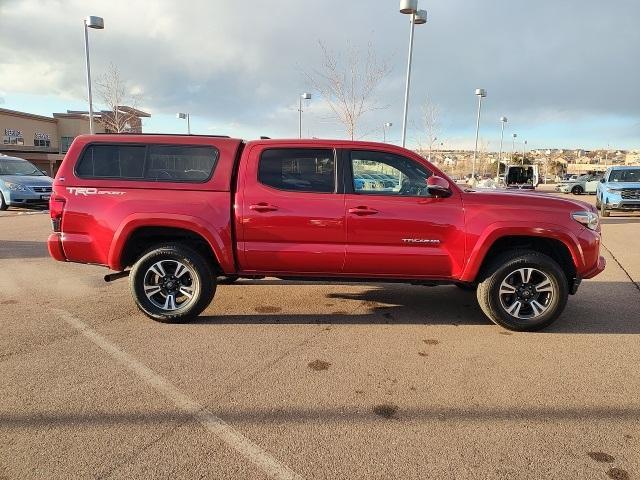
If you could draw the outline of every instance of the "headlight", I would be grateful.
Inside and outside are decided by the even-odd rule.
[[[578,222],[584,225],[591,230],[595,230],[598,226],[599,222],[599,218],[597,214],[590,211],[578,211],[580,212],[575,212],[571,214],[572,218]]]
[[[17,183],[9,182],[6,181],[4,182],[7,187],[8,188],[13,191],[26,192],[28,191],[26,187],[23,185]]]
[[[620,188],[612,188],[606,187],[605,190],[609,193],[620,194],[621,190]]]

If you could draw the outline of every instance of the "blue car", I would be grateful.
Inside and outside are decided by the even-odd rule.
[[[606,217],[610,215],[610,210],[615,210],[630,211],[635,210],[640,211],[640,166],[614,166],[607,169],[604,176],[598,184],[597,189],[596,205],[599,209],[601,217]]]
[[[10,206],[28,207],[29,206],[47,206],[51,195],[53,179],[47,176],[35,166],[29,162],[19,158],[0,155],[0,210],[5,210]]]

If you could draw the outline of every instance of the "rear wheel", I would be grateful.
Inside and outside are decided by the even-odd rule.
[[[578,185],[576,185],[571,189],[571,193],[575,195],[579,195],[583,193],[583,191],[584,191],[582,187]]]
[[[5,201],[5,200],[1,192],[0,193],[0,211],[4,211],[8,209],[8,205]]]
[[[495,259],[484,273],[484,278],[479,284],[477,294],[478,301],[485,314],[495,323],[511,330],[522,331],[535,331],[546,327],[555,321],[565,308],[568,296],[568,284],[564,272],[554,260],[546,255],[537,252],[524,250],[509,252]]]
[[[176,323],[185,322],[200,314],[210,303],[215,293],[216,281],[206,260],[196,251],[186,246],[178,244],[168,244],[155,247],[143,255],[135,264],[131,271],[130,278],[131,290],[137,305],[141,311],[154,320],[167,323]]]

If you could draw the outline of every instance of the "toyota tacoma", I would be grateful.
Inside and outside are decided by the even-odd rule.
[[[212,302],[218,282],[247,278],[270,277],[324,281],[399,282],[428,285],[452,284],[476,292],[481,308],[490,320],[510,330],[531,331],[547,327],[563,312],[570,294],[575,294],[581,281],[595,276],[606,266],[600,254],[600,229],[597,211],[586,203],[533,192],[467,189],[459,187],[434,165],[410,150],[383,143],[334,140],[243,140],[225,137],[188,135],[104,134],[79,136],[74,140],[55,178],[50,206],[53,231],[48,240],[49,253],[55,260],[103,265],[113,270],[105,279],[129,276],[132,295],[141,312],[161,322],[184,322],[200,314]]]

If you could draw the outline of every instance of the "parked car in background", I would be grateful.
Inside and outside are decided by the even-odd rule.
[[[47,206],[51,195],[53,179],[47,176],[33,164],[21,158],[0,155],[0,210],[5,210],[10,206],[18,206],[22,207],[35,206]]]
[[[517,189],[535,189],[540,182],[538,165],[505,165],[504,181],[506,188]]]
[[[574,174],[566,174],[561,177],[560,182],[564,183],[576,180],[579,176],[580,175]]]
[[[614,166],[608,168],[604,176],[597,185],[597,190],[596,205],[600,212],[601,216],[605,217],[609,216],[611,210],[620,210],[627,211],[640,210],[640,166]]]
[[[598,183],[603,176],[600,174],[588,174],[579,176],[577,179],[560,184],[556,188],[556,190],[563,193],[571,193],[575,195],[579,195],[584,193],[595,194]]]

